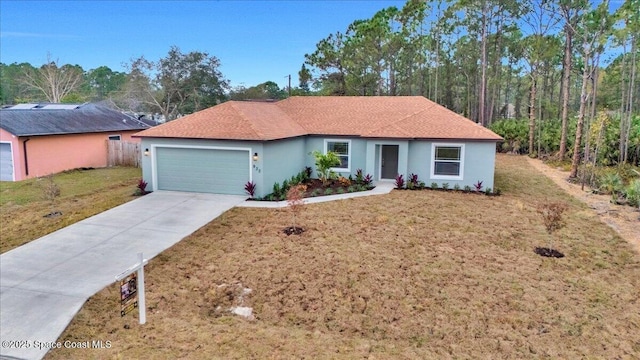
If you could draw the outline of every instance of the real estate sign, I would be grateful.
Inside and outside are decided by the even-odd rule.
[[[138,307],[137,277],[137,273],[132,273],[120,281],[121,305],[121,316],[123,317],[130,312]]]
[[[143,253],[138,253],[138,263],[128,269],[115,277],[116,281],[120,281],[120,296],[121,308],[120,312],[122,317],[129,313],[135,309],[139,309],[139,324],[146,324],[145,294],[144,277],[144,266],[149,262],[143,258]]]

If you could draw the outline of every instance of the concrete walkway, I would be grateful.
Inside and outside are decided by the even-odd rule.
[[[244,202],[246,196],[239,196],[160,191],[145,196],[72,225],[0,255],[0,339],[2,343],[0,358],[41,359],[48,350],[46,343],[55,343],[66,327],[88,298],[115,281],[115,276],[137,262],[137,252],[143,252],[146,259],[150,259],[179,241],[232,207]],[[104,339],[82,339],[91,341]]]
[[[395,187],[394,182],[390,181],[380,181],[374,183],[375,188],[371,190],[358,192],[315,197],[311,198],[305,198],[303,203],[309,204],[340,200],[366,196],[389,194]],[[272,202],[270,201],[246,201],[236,206],[240,207],[267,208],[282,208],[288,206],[287,201]]]

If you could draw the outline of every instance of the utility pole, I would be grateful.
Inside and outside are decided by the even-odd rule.
[[[285,77],[288,77],[288,94],[290,98],[291,96],[291,76],[290,74],[287,76]]]

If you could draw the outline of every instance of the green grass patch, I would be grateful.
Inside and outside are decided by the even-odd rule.
[[[5,252],[42,236],[133,199],[132,195],[141,176],[140,168],[116,167],[87,170],[73,170],[53,175],[53,180],[60,190],[60,194],[52,203],[46,200],[44,192],[48,179],[38,178],[17,182],[0,182],[0,222],[2,226],[2,236],[0,240],[0,252]],[[59,211],[63,215],[51,218],[43,218],[48,212]]]

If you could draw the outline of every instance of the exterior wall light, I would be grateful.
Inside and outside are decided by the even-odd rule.
[[[253,155],[253,161],[258,161],[259,159],[258,153],[256,151]]]
[[[149,150],[147,147],[144,152],[144,156],[149,156]]]

